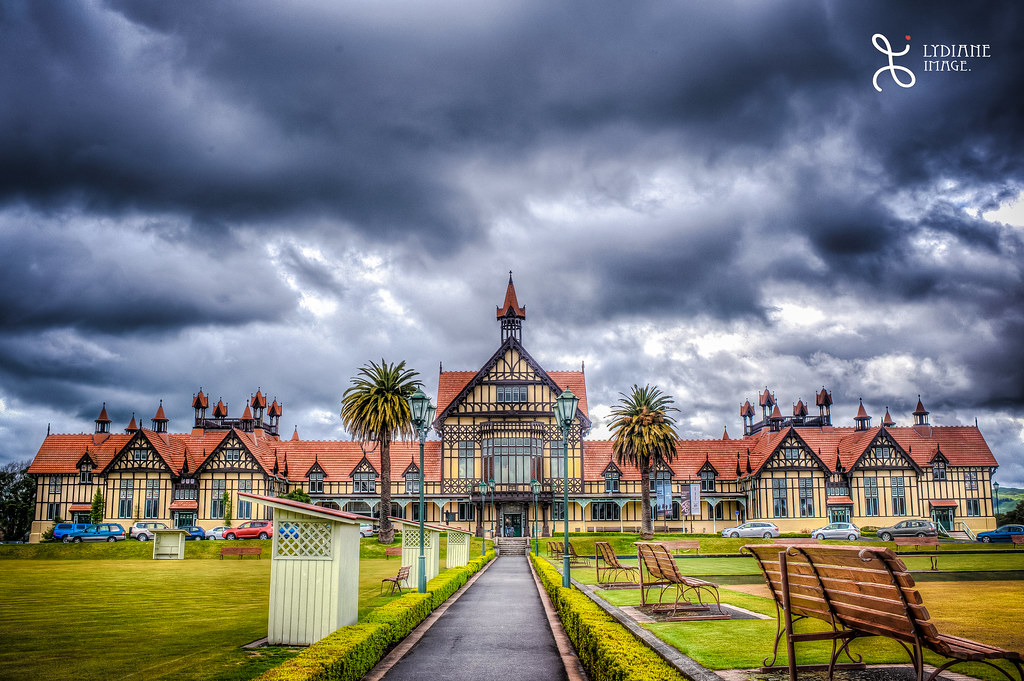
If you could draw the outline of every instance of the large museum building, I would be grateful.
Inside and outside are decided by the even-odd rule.
[[[740,520],[772,520],[785,532],[807,531],[831,521],[848,520],[860,526],[884,526],[908,517],[931,518],[956,536],[994,528],[991,477],[998,464],[977,426],[933,426],[920,399],[908,423],[898,425],[887,410],[876,426],[862,404],[847,425],[834,425],[831,394],[823,387],[811,405],[800,401],[785,415],[771,390],[765,388],[754,404],[747,400],[740,409],[743,437],[678,441],[673,461],[651,471],[651,487],[658,492],[655,531],[715,532]],[[524,347],[522,336],[525,308],[520,305],[510,276],[503,304],[496,309],[501,344],[477,371],[440,371],[437,386],[436,439],[426,441],[423,477],[427,520],[461,526],[478,534],[495,529],[528,536],[535,520],[541,536],[560,528],[567,512],[571,531],[639,531],[641,510],[639,469],[615,461],[611,442],[586,439],[591,429],[584,371],[546,371]],[[194,422],[189,432],[171,432],[161,403],[148,428],[134,420],[116,433],[104,404],[90,434],[47,434],[29,469],[38,484],[31,540],[36,542],[56,518],[86,522],[97,489],[105,500],[104,521],[128,523],[151,519],[173,526],[196,524],[209,528],[222,524],[227,509],[233,522],[271,517],[271,509],[237,495],[241,492],[275,496],[301,487],[318,504],[366,514],[380,513],[380,453],[372,442],[302,440],[297,432],[281,437],[282,406],[257,390],[238,416],[231,416],[222,400],[211,408],[203,390],[193,396]],[[392,514],[418,521],[419,441],[391,444]],[[567,387],[581,399],[569,437],[568,476],[564,472],[563,442],[551,405]],[[568,477],[569,508],[563,504],[563,481]]]

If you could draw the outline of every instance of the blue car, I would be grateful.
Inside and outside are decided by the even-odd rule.
[[[59,523],[55,526],[53,534],[53,539],[61,542],[68,533],[81,531],[88,527],[90,523],[66,523]]]
[[[101,524],[89,524],[82,530],[65,534],[62,540],[65,543],[95,542],[100,541],[112,542],[125,540],[125,533],[124,529],[120,524],[112,523],[105,523]]]
[[[1024,535],[1024,525],[1013,524],[1001,526],[994,530],[981,532],[977,534],[977,540],[985,543],[996,542],[1011,542],[1011,535]]]
[[[186,533],[185,540],[204,540],[206,536],[205,530],[201,527],[194,525],[189,526],[183,526],[175,529],[184,530]]]

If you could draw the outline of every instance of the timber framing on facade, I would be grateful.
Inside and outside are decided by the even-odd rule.
[[[849,427],[833,425],[832,396],[824,387],[815,396],[816,415],[799,399],[786,416],[767,386],[756,399],[761,419],[749,399],[740,408],[743,437],[678,441],[673,461],[652,471],[650,484],[671,492],[672,504],[658,512],[655,528],[674,531],[713,532],[739,521],[761,519],[774,521],[783,531],[805,531],[839,519],[877,528],[907,517],[931,517],[950,531],[967,528],[974,532],[994,527],[991,478],[998,464],[977,426],[932,426],[920,396],[910,424],[899,426],[887,410],[876,427],[862,402]],[[571,531],[638,531],[640,524],[640,470],[614,459],[611,442],[586,439],[591,430],[584,370],[547,371],[522,345],[526,308],[519,305],[510,272],[505,298],[495,313],[501,334],[498,348],[477,371],[439,371],[435,438],[425,443],[423,478],[427,521],[448,523],[480,534],[486,531],[528,536],[535,520],[540,534],[548,536],[568,513]],[[245,401],[242,415],[234,419],[221,399],[208,417],[209,398],[201,389],[193,397],[194,420],[189,433],[172,433],[161,403],[148,429],[137,425],[134,413],[124,431],[115,434],[104,403],[91,434],[47,434],[29,470],[38,483],[32,540],[36,542],[55,519],[85,521],[97,489],[104,495],[104,521],[158,520],[173,526],[196,524],[209,528],[221,524],[227,509],[233,521],[271,518],[272,508],[238,497],[239,491],[271,497],[301,488],[323,506],[364,514],[379,514],[381,459],[374,443],[302,440],[297,430],[286,440],[278,430],[284,407],[258,390]],[[391,444],[392,515],[418,521],[419,443],[398,441]],[[581,399],[568,440],[568,476],[560,431],[554,421],[552,402],[567,387]],[[689,510],[684,492],[699,484],[700,500]],[[569,509],[562,508],[563,480],[569,487]],[[531,482],[539,482],[539,495],[533,496]]]

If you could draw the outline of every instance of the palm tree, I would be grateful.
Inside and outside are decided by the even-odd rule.
[[[394,530],[389,518],[391,506],[391,476],[390,443],[397,438],[413,437],[415,433],[411,423],[411,415],[407,399],[423,383],[415,378],[419,372],[406,368],[405,361],[395,364],[388,364],[382,359],[380,364],[371,361],[359,369],[357,376],[353,377],[352,384],[344,393],[340,415],[346,428],[354,439],[376,442],[380,452],[381,504],[379,542],[390,545],[394,538]]]
[[[641,475],[641,537],[645,540],[653,539],[653,529],[651,507],[650,476],[653,466],[660,462],[672,462],[678,437],[675,431],[675,421],[667,412],[678,411],[672,404],[672,396],[665,395],[656,387],[648,385],[642,388],[634,385],[629,396],[621,393],[622,398],[612,412],[611,428],[613,435],[612,450],[619,464],[627,463],[639,468]]]

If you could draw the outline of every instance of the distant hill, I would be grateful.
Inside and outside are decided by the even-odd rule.
[[[1015,508],[1020,501],[1024,501],[1024,489],[1011,487],[1000,487],[998,492],[999,502],[999,506],[995,512],[1003,513],[1007,512]]]

